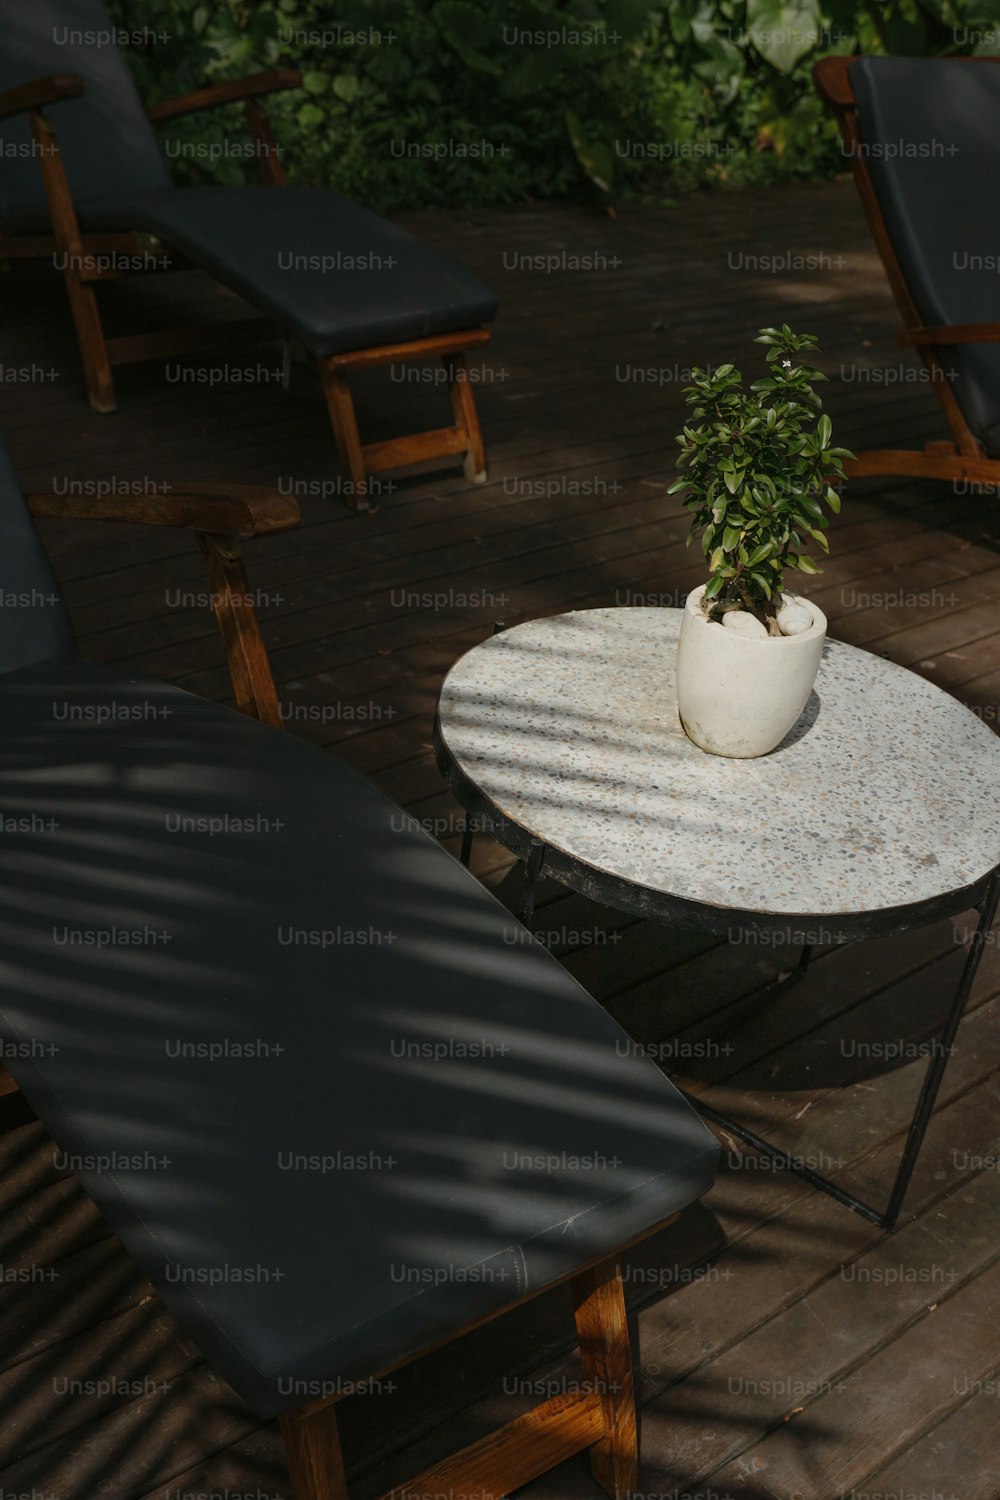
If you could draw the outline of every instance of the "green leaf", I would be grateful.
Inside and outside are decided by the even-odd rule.
[[[796,497],[796,502],[804,512],[818,519],[824,515],[819,501],[812,496],[803,494]]]
[[[329,84],[329,74],[319,70],[310,70],[303,73],[302,78],[302,87],[308,93],[315,96],[326,92]]]
[[[741,533],[739,529],[731,526],[727,526],[723,533],[722,547],[725,552],[732,552],[740,541]]]
[[[913,7],[909,16],[902,13],[903,7],[897,9],[884,3],[860,7],[857,19],[858,38],[863,52],[883,52],[894,55],[920,55],[925,49],[925,33],[922,19]]]
[[[762,57],[781,73],[789,74],[803,57],[815,48],[820,39],[821,17],[818,3],[814,0],[747,0],[747,27],[750,40]],[[781,331],[785,338],[790,338],[790,331],[784,326]]]
[[[611,36],[620,36],[623,42],[635,41],[642,36],[650,22],[650,17],[654,7],[649,0],[608,0],[605,15],[606,27]]]
[[[360,81],[356,75],[344,72],[335,76],[333,80],[333,90],[336,96],[348,104],[353,103],[357,98],[361,89]]]
[[[801,571],[807,574],[818,574],[822,571],[812,558],[805,555],[799,555],[794,565]]]
[[[694,75],[712,88],[723,106],[728,107],[736,97],[746,66],[744,54],[734,42],[722,34],[712,31],[700,38],[700,47],[696,53],[692,68]]]
[[[494,18],[467,0],[441,0],[433,6],[432,15],[442,33],[468,68],[501,77],[504,69],[492,54],[497,50],[497,26]]]
[[[592,182],[604,193],[609,194],[612,190],[615,172],[615,158],[613,145],[606,132],[591,122],[585,128],[573,111],[567,111],[565,117],[571,145],[578,162]]]
[[[828,415],[823,414],[820,418],[817,428],[817,438],[822,449],[825,449],[829,447],[832,434],[832,423]]]
[[[705,589],[703,598],[714,598],[721,590],[724,584],[724,579],[718,575],[714,575],[709,581]]]

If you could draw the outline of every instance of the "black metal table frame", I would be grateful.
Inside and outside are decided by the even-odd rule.
[[[481,790],[451,754],[436,717],[433,743],[439,769],[467,814],[461,849],[462,863],[469,865],[475,833],[488,833],[524,863],[524,879],[517,917],[527,927],[532,919],[538,882],[543,873],[572,891],[622,911],[726,938],[734,927],[746,932],[785,934],[803,944],[798,965],[789,975],[763,987],[754,998],[758,1004],[772,999],[805,976],[812,952],[806,936],[824,922],[836,921],[838,936],[850,942],[900,933],[972,909],[979,918],[946,1019],[935,1040],[887,1205],[880,1210],[694,1095],[684,1094],[697,1111],[774,1162],[888,1232],[895,1229],[942,1083],[944,1074],[1000,899],[1000,865],[969,886],[921,901],[870,912],[838,914],[835,919],[814,914],[779,915],[711,905],[648,889],[550,846],[502,812]]]

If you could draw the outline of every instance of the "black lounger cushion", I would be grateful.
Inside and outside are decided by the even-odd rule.
[[[2,1025],[16,1078],[85,1186],[211,1363],[265,1416],[324,1391],[324,1382],[360,1379],[640,1234],[698,1197],[713,1181],[716,1141],[651,1061],[639,1055],[620,1028],[458,863],[364,779],[317,748],[170,687],[92,667],[30,668],[0,681],[0,813],[28,821],[0,843]]]
[[[335,192],[304,188],[278,189],[252,185],[238,188],[211,187],[135,195],[84,204],[79,211],[84,228],[94,230],[132,229],[152,232],[241,295],[318,356],[477,327],[494,319],[498,298],[490,288],[443,253]]]
[[[917,308],[926,325],[1000,321],[1000,206],[993,186],[1000,166],[1000,65],[959,59],[863,58],[851,64],[850,72],[869,169],[892,242]],[[1000,457],[1000,344],[950,346],[940,350],[944,368],[957,371],[955,390],[967,422],[988,453]]]
[[[0,438],[0,626],[0,674],[52,659],[72,659],[76,654],[69,620],[48,558],[23,501],[6,446]]]

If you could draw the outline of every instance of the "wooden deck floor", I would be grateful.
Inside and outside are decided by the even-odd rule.
[[[93,416],[84,403],[62,290],[47,272],[20,270],[0,277],[3,368],[0,419],[27,489],[106,481],[234,480],[296,488],[304,511],[302,530],[254,544],[248,556],[290,728],[344,754],[454,847],[460,812],[442,789],[429,746],[433,707],[443,671],[499,617],[508,622],[573,606],[675,601],[699,578],[676,502],[667,499],[685,366],[757,357],[749,339],[759,325],[783,321],[820,333],[837,436],[851,445],[913,443],[942,433],[933,397],[895,346],[891,302],[848,183],[709,197],[609,221],[577,206],[534,206],[409,220],[499,287],[503,309],[479,391],[493,479],[482,489],[441,473],[399,485],[372,516],[356,517],[331,493],[339,476],[316,384],[296,368],[289,395],[275,384],[276,350],[229,352],[196,367],[264,370],[256,382],[196,383],[154,365],[121,372],[117,416]],[[991,944],[898,1232],[891,1238],[727,1141],[717,1189],[629,1266],[640,1340],[645,1500],[836,1500],[840,1495],[998,1500],[1000,956]],[[0,1138],[0,1491],[63,1500],[172,1500],[288,1496],[276,1431],[245,1410],[188,1348],[72,1179],[60,1173],[38,1124],[25,1123]],[[671,1073],[842,1179],[877,1196],[887,1189],[924,1060],[914,1056],[941,1016],[969,924],[959,921],[855,949],[824,950],[805,985],[753,1016],[740,1003],[783,958],[637,922],[548,887],[536,921],[553,950]],[[995,500],[931,484],[855,483],[832,533],[833,559],[812,595],[829,613],[833,635],[887,655],[954,691],[994,725],[1000,717],[1000,513]],[[570,1310],[558,1294],[511,1315],[343,1407],[347,1453],[359,1497],[371,1495],[537,1398],[535,1383],[572,1379]],[[186,537],[88,525],[49,526],[46,533],[87,657],[148,669],[223,700],[226,684],[195,551]],[[442,390],[373,379],[360,403],[367,437],[440,420]],[[227,300],[185,275],[153,288],[111,288],[119,327]],[[599,1493],[577,1460],[529,1487],[530,1500],[588,1500]],[[503,852],[480,840],[475,867],[504,894],[517,888]],[[597,256],[598,269],[547,273],[520,258],[562,254]],[[35,365],[35,380],[13,380],[6,371]]]

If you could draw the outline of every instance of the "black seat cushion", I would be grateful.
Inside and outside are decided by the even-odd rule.
[[[303,188],[276,189],[255,185],[237,188],[211,187],[141,194],[84,203],[80,210],[81,223],[89,230],[135,229],[152,232],[252,303],[315,354],[325,355],[477,327],[495,317],[498,298],[485,284],[443,254],[336,192]]]
[[[892,242],[920,316],[927,325],[1000,321],[1000,210],[989,187],[1000,165],[1000,66],[989,60],[878,58],[858,59],[849,67],[867,163]],[[1000,344],[948,346],[940,350],[944,368],[957,372],[953,387],[968,424],[989,455],[1000,456]]]
[[[51,106],[48,111],[58,134],[61,156],[75,200],[109,192],[138,192],[168,188],[171,178],[155,131],[148,119],[124,56],[115,43],[118,33],[102,0],[0,0],[0,90],[10,89],[49,75],[76,75],[85,82],[84,96]],[[0,224],[10,232],[46,232],[50,226],[44,183],[27,116],[19,115],[0,120]],[[135,30],[143,32],[143,24],[137,15]]]
[[[71,659],[76,653],[69,621],[51,567],[23,499],[6,447],[0,438],[0,638],[0,673],[52,659]]]
[[[85,1186],[212,1364],[265,1416],[324,1391],[323,1382],[361,1379],[639,1235],[698,1197],[713,1181],[718,1147],[687,1103],[573,979],[519,927],[473,877],[365,780],[324,752],[176,689],[94,668],[50,665],[0,680],[0,811],[29,821],[0,844],[3,939],[0,955],[1,1021],[16,1078]]]

